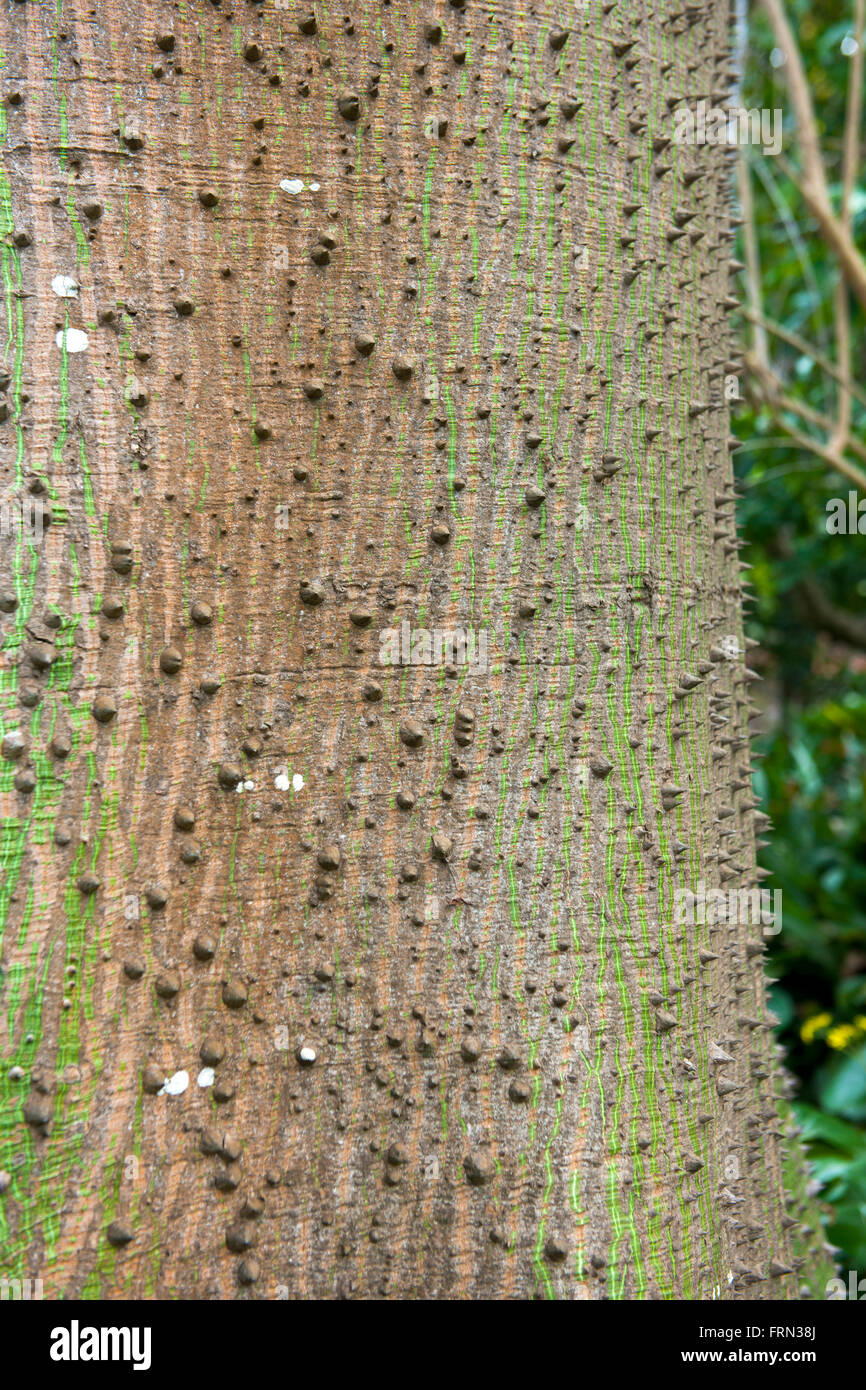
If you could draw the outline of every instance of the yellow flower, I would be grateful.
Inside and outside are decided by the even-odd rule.
[[[826,1039],[829,1046],[837,1050],[845,1049],[857,1036],[858,1030],[849,1023],[835,1025],[828,1031]]]
[[[866,1031],[866,1015],[857,1015],[853,1021],[855,1026],[862,1031]]]
[[[822,1031],[832,1024],[832,1015],[827,1011],[810,1016],[803,1024],[800,1031],[801,1039],[808,1044],[813,1041],[817,1033]]]

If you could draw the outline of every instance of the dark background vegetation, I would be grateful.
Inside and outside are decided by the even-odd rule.
[[[761,862],[774,874],[766,885],[783,891],[783,932],[769,942],[772,1006],[780,1020],[778,1033],[798,1082],[795,1107],[828,1211],[827,1238],[840,1249],[839,1268],[866,1271],[866,681],[866,535],[828,535],[826,503],[857,489],[825,462],[787,440],[772,412],[741,378],[743,400],[733,416],[736,433],[750,443],[734,456],[743,495],[739,517],[756,600],[748,615],[747,632],[762,645],[750,658],[765,679],[758,698],[764,704],[755,787],[774,825]],[[772,66],[773,36],[761,13],[752,10],[744,102],[749,107],[781,108],[786,118],[782,158],[748,152],[760,257],[764,314],[835,360],[834,296],[839,271],[797,189],[797,139],[783,67]],[[831,192],[837,209],[850,61],[842,41],[855,35],[853,0],[789,0],[788,11],[806,65]],[[777,340],[770,340],[771,356],[788,394],[832,416],[836,408],[836,384],[809,356]],[[852,377],[866,387],[866,321],[851,295]],[[866,172],[862,130],[853,208],[855,240],[862,251],[866,230]],[[863,441],[866,412],[854,401],[853,432]],[[851,618],[856,631],[841,636]]]

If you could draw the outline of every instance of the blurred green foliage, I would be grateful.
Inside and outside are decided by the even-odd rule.
[[[833,1206],[827,1239],[840,1248],[839,1267],[866,1271],[866,644],[843,639],[817,620],[803,585],[818,584],[823,600],[866,627],[866,535],[830,535],[826,528],[828,500],[847,496],[853,485],[814,455],[789,441],[768,407],[756,398],[743,400],[733,418],[736,433],[750,444],[734,456],[744,498],[738,513],[756,599],[746,630],[762,644],[751,660],[765,678],[759,697],[766,705],[755,786],[774,825],[761,861],[773,874],[766,886],[783,890],[783,931],[769,942],[771,994],[789,1064],[800,1084],[795,1106],[823,1197]],[[778,160],[752,148],[748,153],[759,250],[764,316],[807,340],[818,352],[836,361],[834,299],[839,271],[797,189],[798,149],[791,103],[769,25],[755,6],[751,13],[744,105],[784,111],[784,149]],[[788,0],[787,7],[805,64],[817,117],[831,195],[839,208],[842,146],[854,21],[854,0]],[[770,337],[770,359],[788,395],[833,418],[837,409],[836,383],[809,355]],[[850,294],[853,378],[866,386],[866,316]],[[855,242],[866,245],[866,155],[861,127],[858,177],[852,206]],[[854,401],[853,430],[861,441],[866,437],[866,412]]]

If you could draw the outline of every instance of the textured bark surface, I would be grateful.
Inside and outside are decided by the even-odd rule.
[[[23,535],[3,549],[3,721],[3,750],[3,1043],[0,1224],[5,1272],[43,1277],[47,1297],[789,1298],[825,1268],[803,1254],[801,1172],[785,1178],[773,1042],[763,996],[760,925],[678,925],[677,888],[754,886],[756,820],[747,741],[750,714],[725,396],[731,244],[726,153],[671,144],[673,108],[726,86],[726,6],[374,3],[301,11],[272,4],[61,4],[3,3],[3,276],[8,417],[1,432],[7,497],[48,502],[54,517],[40,543]],[[406,624],[421,655],[423,632],[466,630],[481,644],[474,663],[386,665],[387,632]],[[64,299],[51,282],[66,274],[80,289]]]

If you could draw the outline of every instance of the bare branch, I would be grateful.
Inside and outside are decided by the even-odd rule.
[[[803,171],[803,176],[798,185],[804,199],[816,218],[826,241],[838,256],[843,274],[860,302],[866,307],[866,263],[858,252],[849,228],[835,213],[831,205],[811,97],[798,47],[789,23],[781,0],[762,0],[774,31],[777,43],[784,55],[789,90],[797,124]]]
[[[862,113],[863,45],[864,18],[866,18],[866,0],[857,0],[855,12],[856,49],[852,57],[847,96],[846,120],[843,144],[843,168],[841,220],[850,235],[852,228],[852,213],[851,206],[856,174],[860,122]],[[847,285],[841,280],[836,290],[837,354],[840,367],[847,378],[851,377],[851,335]],[[837,426],[831,445],[843,448],[851,427],[851,393],[847,380],[839,390]]]
[[[767,332],[763,324],[763,309],[758,242],[754,218],[754,208],[751,190],[751,175],[743,148],[739,151],[737,174],[743,224],[743,242],[746,261],[746,288],[749,304],[753,311],[749,318],[753,325],[753,339],[756,355],[764,365],[769,366],[769,356]]]
[[[773,28],[778,46],[784,55],[788,85],[797,123],[805,183],[830,204],[810,90],[805,74],[798,46],[781,0],[762,0]]]
[[[834,605],[825,595],[816,581],[811,578],[804,578],[796,587],[794,594],[805,610],[811,626],[823,629],[831,635],[850,645],[866,649],[866,621]]]
[[[847,96],[846,119],[843,147],[843,185],[841,217],[843,222],[850,230],[851,224],[851,203],[856,177],[858,150],[863,102],[863,48],[866,26],[866,0],[856,0],[854,31],[857,46],[851,60],[851,68]]]

